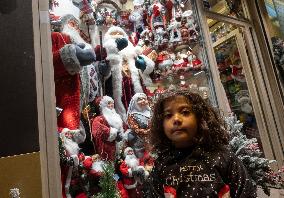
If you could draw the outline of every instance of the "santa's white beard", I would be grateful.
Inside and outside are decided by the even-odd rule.
[[[119,114],[116,113],[115,109],[103,108],[102,110],[102,114],[110,126],[117,129],[122,129],[123,125],[123,122]]]
[[[103,170],[104,162],[102,161],[97,161],[93,163],[92,166],[92,170],[95,170],[97,172],[103,172]]]
[[[134,154],[132,155],[128,155],[125,157],[125,161],[126,165],[130,168],[135,168],[133,169],[137,168],[138,165],[139,167],[139,162],[136,156]]]
[[[77,143],[70,139],[66,138],[65,137],[64,143],[64,147],[69,155],[71,156],[72,155],[78,155],[80,149]]]

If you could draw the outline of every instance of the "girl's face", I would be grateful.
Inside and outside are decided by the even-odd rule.
[[[196,115],[192,111],[192,106],[188,100],[183,96],[176,96],[171,100],[165,101],[164,103],[163,112],[164,116],[163,123],[163,127],[165,135],[170,139],[177,149],[178,148],[185,148],[191,146],[193,138],[194,138],[197,133],[198,124],[197,123],[197,119]]]

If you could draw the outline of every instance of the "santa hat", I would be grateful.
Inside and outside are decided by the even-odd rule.
[[[164,197],[167,198],[177,198],[176,189],[172,188],[174,187],[169,186],[165,186],[164,189]]]
[[[116,32],[118,32],[122,34],[124,36],[122,37],[128,38],[128,36],[124,30],[120,27],[116,26],[113,26],[109,28],[107,32],[106,32],[104,37],[104,41],[106,41],[111,38],[112,38],[111,33]]]
[[[131,147],[127,147],[126,149],[125,147],[124,154],[125,158],[131,150],[132,151],[134,155],[134,151]]]
[[[114,101],[111,97],[107,96],[103,96],[101,100],[100,101],[99,105],[101,109],[107,107],[108,103],[110,102],[114,103]]]
[[[159,69],[163,70],[164,69],[168,68],[168,67],[172,66],[173,62],[171,58],[170,59],[170,55],[166,54],[164,53],[166,52],[161,51],[163,52],[160,52],[156,60],[158,64]]]
[[[86,156],[84,161],[83,162],[83,167],[88,170],[91,169],[92,165],[93,162],[92,157],[88,156]]]

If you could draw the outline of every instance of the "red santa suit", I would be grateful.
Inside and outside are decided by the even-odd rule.
[[[57,119],[57,124],[59,128],[78,129],[80,124],[80,78],[78,73],[81,67],[79,62],[75,54],[75,50],[73,45],[70,45],[71,41],[69,36],[61,33],[56,32],[52,32],[52,46],[53,58],[54,70],[55,86],[56,102],[56,106],[62,108],[63,110]],[[69,55],[73,57],[73,59],[68,59]]]
[[[129,103],[132,97],[136,93],[145,93],[145,86],[151,85],[152,81],[149,75],[153,70],[155,63],[149,58],[142,54],[142,50],[138,47],[134,47],[132,43],[128,39],[128,46],[119,52],[116,41],[117,38],[129,38],[125,32],[122,28],[116,26],[112,26],[106,33],[104,37],[104,46],[107,52],[107,60],[109,60],[111,68],[111,83],[106,83],[106,87],[110,85],[106,90],[106,94],[112,96],[115,102],[115,106],[117,113],[121,115],[123,120],[126,121],[126,112]],[[143,68],[137,68],[137,63],[140,63],[143,62]]]
[[[108,106],[110,103],[114,103],[113,99],[107,96],[104,96],[101,101],[100,103],[100,107],[102,115],[95,117],[92,123],[92,130],[93,140],[95,144],[95,151],[100,155],[103,160],[113,161],[115,160],[116,148],[116,141],[115,141],[118,133],[122,133],[123,131],[123,123],[119,115],[117,114],[113,108]]]
[[[142,173],[145,178],[148,177],[149,173],[145,169],[140,163],[139,159],[134,155],[134,151],[131,147],[127,147],[124,152],[125,158],[125,159],[120,165],[119,169],[123,176],[122,180],[123,184],[129,195],[129,197],[134,198],[138,198],[142,197],[140,186],[141,187],[140,183],[141,184],[142,183],[141,178],[136,177],[136,176],[135,172],[140,171],[138,172]]]

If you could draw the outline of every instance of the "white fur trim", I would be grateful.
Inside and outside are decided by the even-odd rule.
[[[135,46],[135,52],[137,55],[141,55],[143,51],[142,49],[143,48],[139,46]]]
[[[149,75],[150,74],[153,72],[155,65],[155,64],[151,59],[144,55],[139,55],[144,58],[144,60],[146,63],[146,68],[142,74],[142,78],[145,86],[149,86],[152,85],[152,80]]]
[[[112,31],[116,30],[123,31],[121,28],[114,26],[109,29],[108,33],[106,33],[105,38],[105,42],[104,46],[106,49],[108,54],[107,59],[110,60],[110,64],[112,73],[113,98],[115,102],[115,108],[118,114],[122,116],[123,121],[127,120],[126,114],[126,110],[121,100],[122,94],[122,59],[125,58],[128,62],[129,69],[131,74],[131,78],[134,89],[134,92],[137,93],[143,92],[142,86],[140,82],[140,78],[139,71],[136,67],[135,64],[135,60],[138,55],[132,43],[128,41],[128,46],[122,50],[118,52],[118,49],[117,49],[115,40],[109,36],[110,37],[106,36]]]
[[[128,168],[128,175],[129,177],[133,177],[132,173],[132,169],[130,168]]]
[[[108,138],[107,141],[112,142],[114,141],[117,136],[117,134],[118,130],[115,128],[111,127],[110,129],[110,133]]]
[[[60,134],[61,135],[62,135],[67,132],[71,130],[67,128],[63,128]]]
[[[60,50],[60,56],[65,68],[68,72],[69,74],[73,75],[79,72],[83,68],[80,65],[80,63],[76,55],[76,48],[74,44],[67,44],[62,48]]]
[[[115,41],[115,39],[109,39],[105,41],[104,44],[103,44],[106,50],[108,55],[111,54],[117,54],[119,50],[118,51],[117,44]]]
[[[77,155],[71,155],[71,159],[72,158],[74,162],[74,166],[77,167],[79,164],[79,159]]]
[[[175,196],[173,194],[169,193],[164,193],[164,197],[167,198],[175,198]]]
[[[132,189],[136,188],[137,184],[137,181],[135,181],[135,183],[131,185],[128,185],[124,184],[124,187],[127,189]]]

